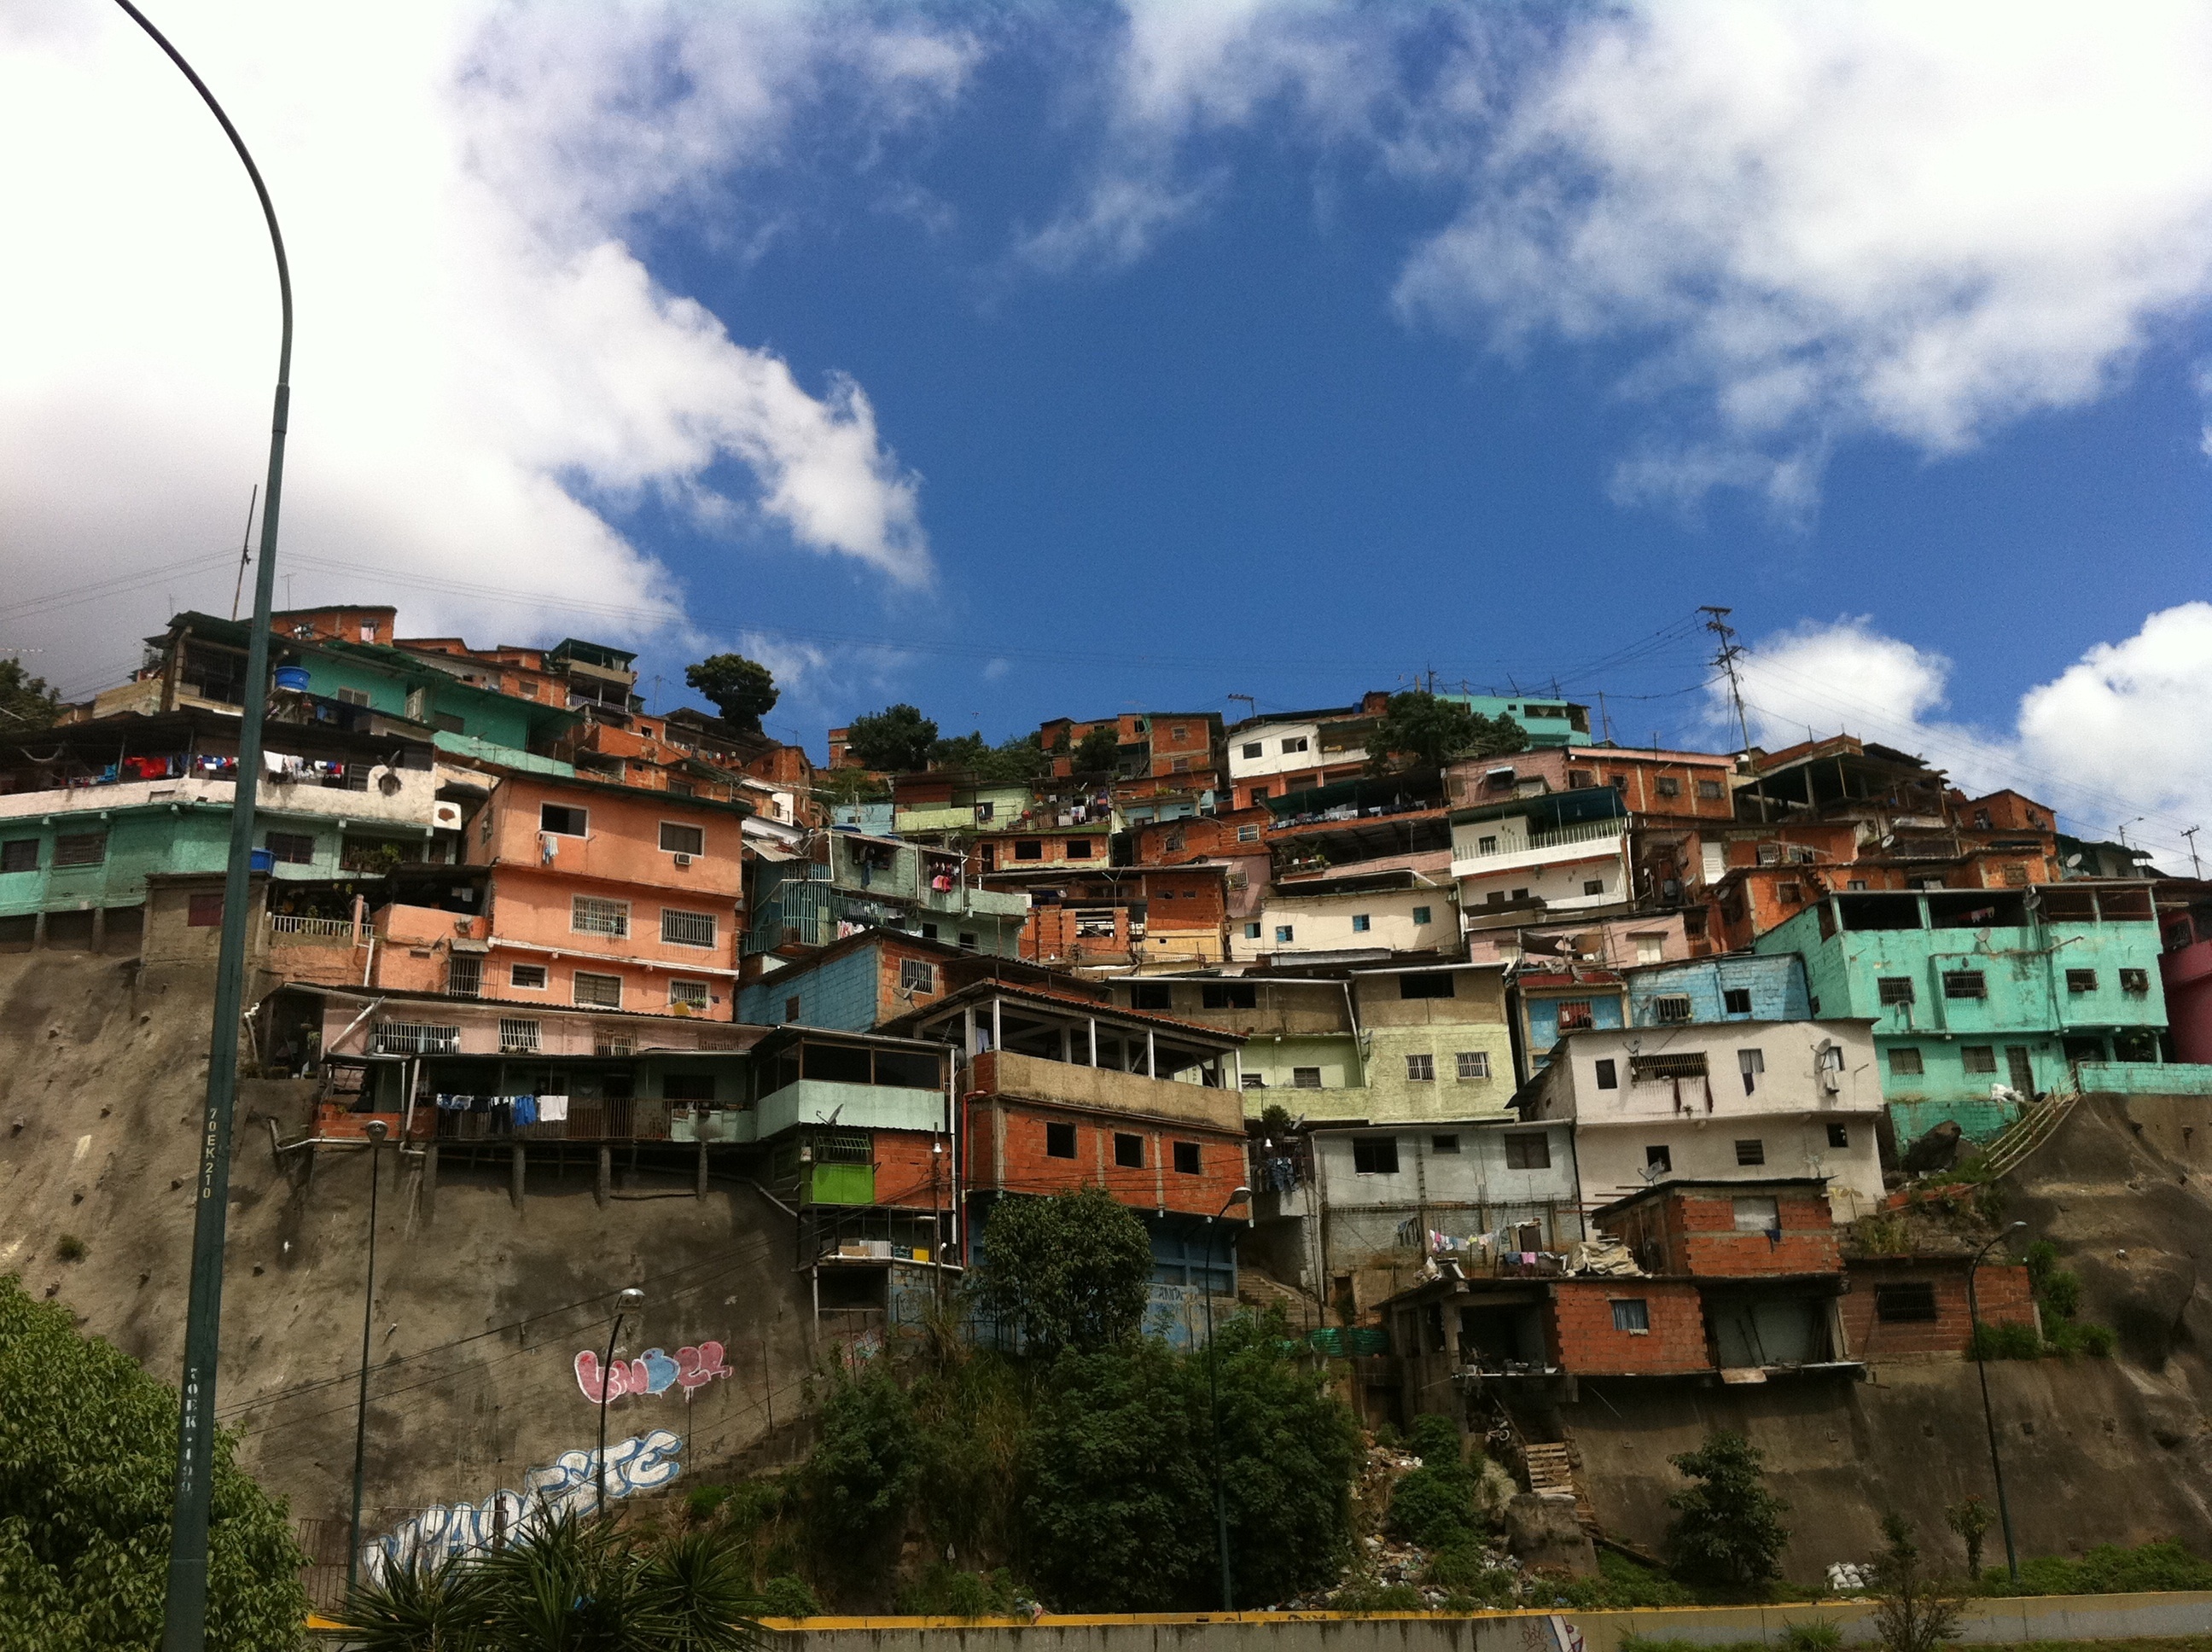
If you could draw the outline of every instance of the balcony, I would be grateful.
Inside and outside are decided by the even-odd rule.
[[[1454,857],[1452,875],[1463,878],[1498,873],[1530,866],[1620,854],[1624,845],[1626,821],[1615,818],[1568,826],[1553,831],[1533,833],[1497,850]]]
[[[937,1132],[945,1129],[946,1101],[943,1091],[933,1089],[802,1078],[794,1081],[760,1098],[752,1133],[765,1140],[796,1126],[835,1124],[842,1128]]]
[[[995,1050],[975,1057],[969,1089],[1082,1110],[1147,1116],[1205,1127],[1242,1136],[1244,1133],[1243,1097],[1240,1091]]]

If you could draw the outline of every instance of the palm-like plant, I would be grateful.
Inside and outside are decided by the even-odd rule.
[[[735,1652],[755,1646],[764,1634],[753,1618],[760,1608],[749,1579],[720,1534],[699,1530],[655,1542],[624,1534],[611,1518],[584,1517],[565,1511],[549,1515],[522,1537],[492,1554],[386,1570],[376,1582],[355,1590],[345,1612],[361,1652]]]

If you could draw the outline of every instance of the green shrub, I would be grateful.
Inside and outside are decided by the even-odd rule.
[[[2076,1559],[2047,1557],[2022,1560],[2018,1593],[2025,1594],[2097,1594],[2212,1589],[2212,1562],[2203,1561],[2172,1542],[2159,1542],[2131,1549],[2109,1545],[2095,1546]]]
[[[56,1248],[57,1259],[65,1262],[76,1262],[82,1260],[87,1254],[88,1248],[83,1240],[76,1235],[65,1232],[60,1235]]]
[[[1393,1584],[1364,1582],[1340,1589],[1331,1599],[1334,1610],[1355,1614],[1426,1612],[1431,1607],[1418,1587],[1401,1583]]]
[[[1818,1619],[1803,1622],[1784,1622],[1779,1640],[1785,1652],[1836,1652],[1843,1644],[1842,1628],[1836,1623]]]
[[[1433,1554],[1424,1576],[1424,1582],[1449,1591],[1447,1609],[1466,1611],[1480,1605],[1507,1605],[1516,1599],[1518,1578],[1513,1570],[1493,1564],[1487,1552],[1477,1544],[1467,1543],[1442,1549]]]
[[[795,1619],[821,1615],[821,1606],[809,1586],[796,1575],[784,1574],[769,1578],[760,1588],[761,1611],[763,1616]]]
[[[684,1500],[687,1514],[696,1521],[710,1519],[732,1497],[731,1487],[708,1485],[694,1487],[686,1494]]]
[[[1423,1465],[1401,1477],[1394,1486],[1387,1520],[1393,1533],[1425,1549],[1435,1550],[1472,1545],[1481,1534],[1476,1501],[1479,1482],[1466,1463],[1464,1448],[1456,1427],[1447,1418],[1430,1413],[1416,1418],[1409,1431],[1408,1445]]]
[[[1376,1427],[1373,1435],[1374,1443],[1378,1448],[1389,1449],[1399,1449],[1403,1444],[1403,1436],[1395,1424],[1385,1420]]]
[[[2031,1359],[2040,1357],[2045,1350],[2033,1326],[2026,1323],[1977,1324],[1971,1339],[1968,1357],[1977,1360]]]
[[[878,1364],[859,1377],[835,1376],[821,1409],[817,1442],[801,1474],[808,1519],[824,1552],[846,1564],[859,1564],[903,1514],[916,1477],[919,1454],[917,1436],[908,1397],[890,1373]]]
[[[1631,1632],[1622,1637],[1619,1643],[1619,1652],[1711,1652],[1711,1649],[1705,1643],[1681,1637],[1650,1637]]]
[[[1760,1479],[1764,1455],[1739,1434],[1723,1430],[1712,1434],[1699,1450],[1673,1455],[1668,1461],[1694,1484],[1667,1499],[1676,1515],[1668,1532],[1678,1572],[1688,1577],[1742,1588],[1759,1586],[1777,1575],[1779,1558],[1790,1535],[1779,1519],[1790,1505],[1765,1490]]]
[[[981,1308],[1017,1334],[1025,1352],[1047,1358],[1064,1350],[1092,1352],[1127,1341],[1141,1331],[1155,1261],[1146,1230],[1129,1209],[1096,1186],[1044,1197],[1018,1195],[1000,1200],[991,1210],[985,1243],[969,1284]]]
[[[1637,1609],[1693,1604],[1695,1597],[1688,1588],[1663,1574],[1638,1564],[1610,1550],[1598,1550],[1599,1576],[1594,1579],[1575,1579],[1560,1585],[1557,1592],[1579,1610]]]
[[[899,1593],[898,1611],[909,1615],[969,1619],[1011,1616],[1016,1611],[1016,1592],[1010,1572],[1002,1568],[986,1575],[961,1570],[947,1563],[937,1562]]]

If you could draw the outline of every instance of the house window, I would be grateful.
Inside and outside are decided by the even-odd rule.
[[[1073,1123],[1048,1122],[1045,1126],[1045,1152],[1048,1157],[1071,1159],[1077,1157],[1076,1127]]]
[[[1285,925],[1278,925],[1274,930],[1274,939],[1277,944],[1291,944],[1294,940],[1294,926]]]
[[[2124,993],[2130,995],[2146,995],[2148,989],[2148,971],[2142,969],[2123,968],[2118,972],[2119,986]]]
[[[1723,991],[1723,1008],[1726,1014],[1749,1016],[1752,1012],[1752,994],[1748,988],[1729,988]]]
[[[1803,900],[1802,888],[1799,882],[1787,881],[1778,884],[1777,890],[1778,901],[1784,904],[1802,904]]]
[[[617,975],[580,971],[575,972],[573,980],[573,1001],[578,1005],[605,1008],[621,1008],[623,995],[623,979]]]
[[[360,707],[368,707],[371,702],[371,697],[368,691],[356,688],[338,687],[334,696],[340,703]]]
[[[2065,971],[2066,987],[2070,994],[2082,994],[2094,993],[2097,988],[2097,972],[2093,969],[2069,969]]]
[[[1255,805],[1261,804],[1273,794],[1271,787],[1262,785],[1250,787],[1249,794],[1251,803]]]
[[[799,1022],[802,1013],[802,998],[797,994],[785,999],[784,1011],[784,1021],[787,1023]]]
[[[939,926],[933,923],[925,923],[921,926],[920,934],[924,940],[936,941],[939,938]]]
[[[661,914],[661,941],[667,944],[710,948],[716,944],[717,920],[714,914],[696,913],[665,908]]]
[[[1827,1144],[1832,1149],[1849,1149],[1850,1144],[1848,1124],[1842,1122],[1829,1122],[1826,1127]]]
[[[1261,757],[1264,753],[1264,742],[1249,742],[1243,744],[1241,748],[1241,756],[1245,759],[1255,759]]]
[[[1460,1082],[1486,1080],[1491,1077],[1489,1052],[1484,1051],[1463,1052],[1456,1054],[1456,1075]]]
[[[35,839],[9,840],[0,846],[0,873],[36,871],[39,865],[39,841]]]
[[[1295,1089],[1319,1089],[1322,1087],[1321,1069],[1317,1066],[1299,1066],[1292,1068],[1292,1083]]]
[[[1171,726],[1170,733],[1171,743],[1183,743],[1188,738],[1188,726]]]
[[[100,865],[106,859],[106,834],[103,832],[61,835],[56,838],[52,865],[55,869]]]
[[[1846,890],[1861,891],[1869,888],[1868,880],[1863,878],[1855,878],[1846,880]]]
[[[1359,933],[1368,932],[1371,928],[1370,915],[1364,914],[1356,914],[1352,915],[1351,925],[1353,932]]]
[[[1478,856],[1490,856],[1498,853],[1498,836],[1487,835],[1478,837],[1477,850]]]
[[[993,822],[995,817],[995,803],[988,800],[981,800],[974,804],[974,818],[977,823],[986,823]]]
[[[586,809],[544,803],[540,809],[540,832],[550,835],[584,837],[587,835],[587,812]]]
[[[1613,1299],[1610,1303],[1613,1327],[1616,1331],[1632,1334],[1648,1334],[1650,1330],[1648,1300],[1641,1298]]]
[[[1664,1175],[1672,1172],[1671,1149],[1663,1145],[1651,1145],[1645,1147],[1646,1168]]]
[[[1429,925],[1432,920],[1432,908],[1427,905],[1413,907],[1411,914],[1411,921],[1418,926]]]
[[[1632,937],[1635,948],[1637,963],[1640,965],[1655,964],[1662,962],[1664,955],[1664,937],[1660,935],[1639,934]]]
[[[1882,1005],[1908,1005],[1916,1002],[1915,983],[1908,977],[1879,977],[1876,981],[1878,1002]]]
[[[1172,1009],[1172,988],[1165,984],[1139,984],[1133,986],[1131,1001],[1133,1008],[1146,1011],[1167,1011]]]
[[[1191,1141],[1174,1141],[1172,1145],[1172,1165],[1175,1171],[1181,1174],[1194,1175],[1202,1174],[1201,1144]]]
[[[703,829],[696,826],[662,821],[658,826],[660,851],[696,857],[703,853]]]
[[[1261,923],[1255,921],[1248,921],[1243,926],[1243,938],[1249,940],[1256,940],[1261,938],[1262,927]]]
[[[2002,884],[2008,887],[2026,887],[2030,882],[2028,868],[2023,864],[2015,861],[2002,864],[2000,870]]]
[[[1164,838],[1164,848],[1167,853],[1182,852],[1186,848],[1187,838],[1183,829],[1178,828],[1167,832]],[[1072,857],[1076,853],[1074,845],[1071,843],[1069,852]]]
[[[1455,994],[1455,976],[1449,971],[1425,971],[1402,975],[1398,978],[1401,999],[1429,999],[1453,998]]]
[[[1352,1144],[1354,1172],[1364,1175],[1396,1175],[1399,1168],[1398,1144],[1395,1136],[1354,1137]]]
[[[1405,1058],[1407,1079],[1410,1082],[1433,1082],[1435,1077],[1433,1055],[1430,1054],[1408,1054]]]
[[[1947,999],[1983,999],[1986,995],[1984,972],[1978,970],[1954,970],[1942,972],[1942,992]]]
[[[1585,1000],[1560,1000],[1559,1004],[1559,1028],[1561,1032],[1591,1029],[1594,1025],[1594,1012],[1591,1002]]]
[[[1432,1153],[1446,1156],[1457,1156],[1460,1152],[1460,1138],[1455,1134],[1435,1134],[1431,1137],[1431,1150]]]
[[[1143,1169],[1145,1164],[1144,1137],[1135,1133],[1116,1133],[1114,1137],[1113,1149],[1115,1163],[1118,1168]]]
[[[1928,1323],[1938,1321],[1939,1314],[1933,1282],[1909,1281],[1876,1286],[1875,1304],[1878,1323]]]
[[[1687,1023],[1692,1019],[1692,1001],[1688,995],[1662,995],[1652,999],[1656,1020],[1661,1023]]]
[[[316,841],[312,835],[271,831],[265,835],[265,847],[275,861],[289,864],[311,864],[314,858]]]
[[[1763,1140],[1756,1139],[1744,1139],[1735,1141],[1735,1159],[1738,1165],[1745,1167],[1764,1165],[1765,1162]]]
[[[510,987],[516,989],[527,990],[544,990],[549,983],[548,966],[534,964],[515,963],[510,966]]]
[[[1237,840],[1241,842],[1255,842],[1260,840],[1261,834],[1261,829],[1257,823],[1240,825],[1237,829]]]
[[[618,938],[628,938],[629,907],[627,902],[592,896],[577,896],[572,897],[572,932]]]
[[[1170,762],[1170,773],[1183,773],[1190,770],[1191,760],[1188,757],[1175,757]]]
[[[1662,775],[1656,777],[1655,784],[1656,794],[1663,798],[1675,798],[1680,795],[1680,780],[1676,777]]]
[[[936,991],[936,966],[931,961],[903,957],[900,962],[899,987],[902,992],[932,993]]]
[[[1247,1072],[1241,1075],[1242,1088],[1248,1090],[1259,1090],[1267,1088],[1267,1079],[1263,1074]]]
[[[1583,894],[1586,896],[1601,896],[1605,891],[1605,884],[1603,879],[1584,879],[1582,885]]]
[[[1700,780],[1695,782],[1696,797],[1703,800],[1718,800],[1723,797],[1724,789],[1723,782],[1717,780]]]
[[[1597,1060],[1594,1064],[1595,1085],[1598,1089],[1611,1090],[1619,1088],[1618,1066],[1613,1058]]]
[[[1504,1139],[1505,1164],[1507,1169],[1548,1169],[1551,1166],[1549,1139],[1546,1133],[1505,1133]]]
[[[1305,752],[1310,748],[1308,737],[1285,737],[1280,743],[1282,754],[1288,755]]]
[[[1733,1200],[1733,1224],[1735,1231],[1771,1233],[1779,1230],[1778,1200],[1772,1196],[1747,1196]],[[1746,1162],[1742,1157],[1742,1149],[1747,1145],[1756,1148],[1759,1144],[1738,1142],[1739,1163],[1761,1163],[1764,1157]]]
[[[1091,858],[1093,851],[1091,839],[1070,839],[1066,841],[1064,858],[1073,859]],[[1180,847],[1179,843],[1170,847]]]
[[[540,1023],[534,1020],[501,1018],[498,1023],[500,1047],[502,1052],[537,1052],[539,1048]]]
[[[978,938],[975,932],[960,932],[957,939],[957,944],[960,950],[969,951],[978,951]]]
[[[1923,1054],[1917,1047],[1893,1047],[1887,1052],[1889,1072],[1893,1076],[1922,1076],[1923,1072]]]
[[[1738,1050],[1739,1069],[1746,1095],[1756,1094],[1759,1081],[1764,1072],[1763,1049],[1750,1048]]]
[[[224,907],[224,896],[221,891],[191,894],[188,899],[187,925],[192,927],[214,927],[222,925]]]
[[[1014,845],[1014,858],[1018,860],[1042,860],[1043,857],[1042,844],[1041,840],[1017,840]]]
[[[1994,1074],[1997,1069],[1995,1046],[1963,1046],[1961,1051],[1963,1070],[1969,1074]]]
[[[1215,983],[1201,986],[1201,1005],[1206,1009],[1251,1009],[1256,1007],[1256,987],[1249,983]]]
[[[708,982],[698,980],[672,979],[669,984],[668,999],[671,1008],[681,1007],[696,1011],[704,1011],[709,1007],[711,997]]]

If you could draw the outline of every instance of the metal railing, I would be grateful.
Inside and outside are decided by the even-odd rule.
[[[349,943],[355,938],[355,928],[351,919],[329,919],[270,913],[267,916],[268,929],[272,935],[315,940],[343,940]],[[373,932],[371,926],[365,921],[361,926],[360,937],[368,939]]]
[[[1626,820],[1616,818],[1561,828],[1553,831],[1528,834],[1525,841],[1457,857],[1462,859],[1483,859],[1498,858],[1620,836],[1626,828]]]

